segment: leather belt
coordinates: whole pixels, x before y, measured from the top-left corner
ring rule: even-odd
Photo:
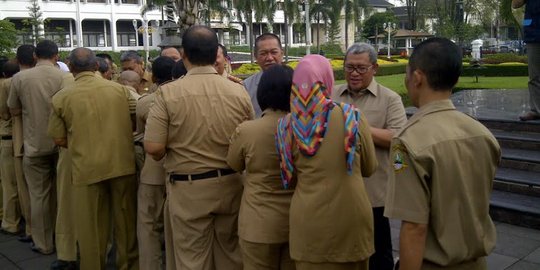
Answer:
[[[237,172],[231,169],[216,169],[218,170],[214,170],[199,174],[171,174],[168,181],[172,182],[179,181],[200,180],[204,179],[213,178],[220,176],[230,175],[231,174],[236,173]]]
[[[3,140],[12,140],[12,136],[8,135],[6,136],[1,136],[0,138]]]

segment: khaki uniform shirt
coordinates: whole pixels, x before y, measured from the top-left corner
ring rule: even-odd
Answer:
[[[54,94],[63,88],[63,80],[65,73],[54,66],[54,64],[46,60],[39,60],[35,67],[27,70],[21,71],[13,76],[8,99],[8,106],[11,108],[22,108],[22,119],[24,142],[24,155],[30,157],[38,157],[52,154],[58,151],[53,141],[47,134],[47,129],[49,118],[51,111],[51,99]]]
[[[496,234],[494,225],[489,215],[490,196],[496,169],[500,159],[500,148],[496,140],[487,128],[468,116],[456,110],[450,100],[433,101],[422,107],[410,119],[406,125],[393,139],[392,144],[391,159],[394,165],[394,177],[390,177],[385,215],[388,217],[428,225],[424,260],[442,266],[457,265],[489,254],[495,245]]]
[[[163,166],[163,159],[159,161],[155,161],[149,154],[145,154],[145,158],[144,165],[141,171],[140,178],[140,182],[145,184],[154,185],[165,185],[165,181],[166,175],[165,170]],[[152,106],[155,96],[155,92],[153,93],[144,95],[138,100],[136,109],[137,133],[144,136],[146,122],[151,105]]]
[[[154,86],[152,79],[152,73],[145,71],[142,78],[141,77],[141,82],[143,85],[143,89],[141,94],[143,94],[149,92]]]
[[[0,81],[0,136],[12,136],[12,121],[11,116],[9,112],[9,108],[7,106],[7,101],[9,93],[11,81],[11,77]]]
[[[351,94],[347,89],[347,85],[342,85],[338,86],[334,89],[332,99],[337,102],[342,102],[352,104],[361,110],[364,117],[366,117],[370,125],[375,128],[386,129],[393,131],[395,133],[403,127],[407,121],[405,110],[400,96],[391,90],[379,84],[373,79],[368,88],[357,96]],[[377,171],[369,177],[365,178],[366,189],[372,205],[372,207],[384,207],[388,177],[393,173],[391,165],[388,158],[389,153],[389,149],[376,146],[376,153],[379,164]]]
[[[8,98],[10,89],[11,79],[9,79],[9,82],[5,82],[4,88],[0,89],[0,114],[3,119],[10,119],[12,128],[12,138],[14,154],[14,157],[23,157],[23,145],[22,122],[22,116],[20,115],[13,117],[11,116],[9,108],[7,105]]]
[[[253,109],[248,95],[242,86],[219,76],[212,66],[193,67],[183,78],[161,86],[156,93],[153,106],[151,106],[146,125],[144,141],[166,144],[167,152],[165,159],[165,165],[166,171],[182,174],[197,174],[220,168],[229,168],[226,159],[230,137],[240,122],[253,119]]]
[[[129,107],[130,99],[129,90],[118,83],[96,78],[92,72],[82,72],[77,75],[73,85],[64,89],[53,97],[53,110],[48,129],[49,135],[54,138],[68,138],[68,146],[72,159],[73,169],[72,173],[74,185],[87,185],[113,178],[135,173],[135,164]]]
[[[235,170],[239,172],[245,170],[244,188],[238,221],[238,232],[241,239],[256,243],[281,243],[288,242],[289,234],[289,211],[291,199],[294,189],[284,190],[281,182],[279,158],[275,144],[275,136],[278,119],[286,115],[284,112],[268,109],[263,112],[262,118],[240,124],[231,138],[227,160],[228,164]]]
[[[372,208],[364,186],[363,176],[368,176],[375,172],[377,165],[374,146],[366,118],[362,116],[359,125],[359,135],[351,175],[347,173],[344,144],[345,133],[343,115],[341,107],[336,106],[330,113],[327,127],[323,142],[315,155],[310,157],[300,153],[293,139],[293,156],[297,181],[296,188],[291,202],[290,215],[290,249],[291,259],[316,263],[327,262],[353,262],[367,259],[374,252]]]

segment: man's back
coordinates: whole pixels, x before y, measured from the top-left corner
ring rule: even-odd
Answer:
[[[129,109],[129,90],[116,83],[96,78],[92,72],[84,72],[77,75],[75,82],[72,86],[64,89],[53,97],[53,105],[56,113],[63,117],[68,132],[67,138],[74,165],[73,172],[75,184],[89,184],[116,177],[134,173],[134,162],[133,147]]]
[[[219,168],[227,168],[226,157],[230,137],[238,124],[253,117],[253,109],[248,95],[241,85],[231,82],[217,74],[212,67],[198,67],[193,69],[182,79],[163,85],[156,94],[156,98],[151,110],[147,124],[145,140],[167,143],[168,153],[165,163],[165,167],[169,172],[182,173],[200,173]],[[168,127],[168,136],[154,132],[165,127]],[[150,118],[159,120],[155,122]],[[157,130],[155,124],[159,124]]]
[[[23,123],[24,145],[25,155],[30,157],[47,155],[56,152],[54,144],[50,137],[46,134],[48,121],[51,110],[51,99],[53,95],[63,87],[63,79],[64,73],[57,68],[51,63],[44,60],[40,60],[35,67],[18,73],[13,77],[7,105],[11,108],[22,108]]]

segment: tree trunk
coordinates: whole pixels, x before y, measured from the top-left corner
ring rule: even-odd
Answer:
[[[320,46],[320,13],[317,13],[317,52],[319,55],[321,51]]]
[[[285,15],[284,17],[285,33],[285,61],[287,64],[289,57],[288,53],[289,41],[289,37],[288,33],[289,33],[288,29],[289,29],[288,21],[288,17],[284,11]]]

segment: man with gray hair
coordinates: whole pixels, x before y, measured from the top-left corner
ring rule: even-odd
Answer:
[[[117,250],[117,260],[116,265],[118,269],[132,269],[138,267],[138,257],[136,233],[136,196],[137,182],[135,176],[135,165],[132,130],[129,106],[133,101],[127,88],[119,84],[96,77],[94,73],[97,62],[96,57],[92,51],[86,48],[77,48],[71,52],[69,67],[75,77],[75,82],[57,93],[52,99],[53,110],[49,121],[48,132],[56,144],[67,149],[71,155],[74,192],[74,206],[77,210],[74,217],[80,253],[80,269],[105,269],[107,246],[112,220]]]
[[[373,208],[375,252],[369,259],[370,269],[385,270],[393,270],[393,256],[389,220],[383,216],[387,182],[389,176],[392,172],[388,156],[391,140],[395,132],[402,128],[407,121],[403,104],[399,95],[387,88],[377,83],[374,77],[378,69],[377,58],[377,53],[371,45],[364,43],[356,43],[349,48],[345,56],[344,65],[345,78],[348,84],[336,86],[333,92],[333,100],[352,104],[359,108],[366,117],[371,126],[371,134],[376,147],[376,153],[379,164],[377,171],[370,177],[364,178],[367,192]]]
[[[135,51],[131,50],[123,53],[120,58],[122,70],[124,71],[129,70],[135,71],[140,77],[140,82],[142,90],[141,94],[148,92],[153,85],[152,76],[150,73],[145,71],[143,58]]]

